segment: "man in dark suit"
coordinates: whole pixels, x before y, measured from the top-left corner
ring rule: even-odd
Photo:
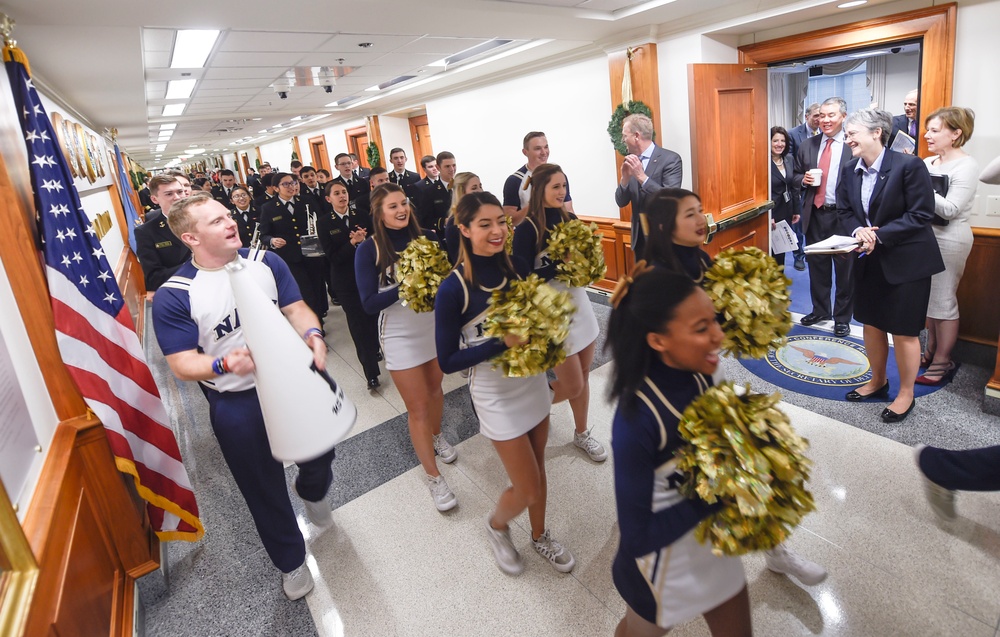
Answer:
[[[358,197],[356,201],[356,210],[359,215],[369,215],[370,221],[370,200],[371,192],[375,190],[378,186],[389,183],[388,171],[383,167],[380,166],[370,170],[368,180],[369,188],[369,192]],[[369,233],[372,228],[369,226]]]
[[[419,189],[420,178],[417,173],[407,170],[405,166],[407,158],[404,149],[396,147],[390,151],[390,160],[393,167],[389,174],[389,179],[391,183],[398,185],[402,188],[407,196],[413,202],[419,200]]]
[[[228,208],[232,208],[231,196],[232,190],[236,185],[236,180],[235,173],[231,170],[225,169],[219,172],[220,184],[213,186],[211,191],[213,198],[221,203]]]
[[[379,368],[378,361],[379,347],[377,317],[367,313],[362,306],[355,278],[354,267],[356,247],[371,233],[371,220],[367,213],[359,210],[351,211],[349,204],[349,194],[342,180],[330,181],[326,188],[330,212],[322,215],[318,222],[318,235],[329,265],[329,276],[330,286],[345,313],[350,333],[369,388],[373,390],[379,387]]]
[[[819,126],[819,117],[820,103],[814,103],[807,108],[805,122],[789,130],[789,143],[790,147],[789,156],[793,158],[796,156],[798,148],[806,139],[820,133]]]
[[[842,98],[834,97],[824,101],[820,109],[820,127],[822,134],[808,138],[799,148],[795,161],[794,184],[802,194],[801,220],[807,244],[814,244],[840,232],[837,216],[837,203],[836,194],[842,168],[851,160],[851,153],[845,142],[843,123],[846,117],[846,103]],[[801,319],[801,324],[807,326],[833,318],[835,323],[834,331],[837,336],[845,336],[850,333],[850,323],[853,307],[853,285],[851,274],[853,259],[850,255],[810,255],[808,258],[812,311]],[[836,286],[835,304],[831,313],[831,293],[834,270]],[[823,175],[818,179],[810,171],[819,168]]]
[[[144,213],[146,213],[153,209],[155,206],[150,197],[149,182],[150,179],[147,177],[144,183],[144,187],[138,192],[139,199]]]
[[[164,174],[152,178],[149,182],[151,201],[160,208],[152,210],[147,214],[144,222],[135,228],[136,254],[143,271],[147,293],[153,293],[175,273],[178,268],[190,258],[191,253],[187,246],[174,235],[167,223],[170,206],[175,202],[184,198],[189,194],[188,188],[176,175]]]
[[[309,204],[311,211],[317,214],[325,213],[329,211],[329,204],[326,199],[323,188],[319,183],[318,178],[318,174],[313,166],[307,165],[300,170],[300,187],[299,196],[305,203]]]
[[[328,304],[325,284],[326,274],[326,260],[321,256],[304,256],[302,250],[302,236],[308,235],[308,217],[305,202],[296,195],[297,181],[291,173],[277,173],[273,179],[278,188],[278,195],[264,204],[260,211],[260,226],[261,242],[285,260],[300,289],[304,300],[318,317],[324,317],[328,309]]]
[[[252,168],[247,168],[246,171],[247,175],[246,179],[247,187],[250,189],[251,193],[257,188],[259,188],[260,179],[256,171]]]
[[[368,168],[361,166],[358,155],[350,152],[349,157],[351,158],[353,165],[353,171],[356,178],[368,179],[370,175],[370,171]]]
[[[681,158],[677,153],[657,146],[652,140],[653,132],[653,124],[650,118],[641,114],[631,114],[624,119],[622,130],[623,140],[630,154],[624,158],[621,169],[621,179],[615,193],[616,204],[621,207],[631,204],[631,244],[634,254],[641,256],[645,238],[641,215],[643,211],[643,203],[646,197],[665,187],[680,187],[683,173]]]
[[[443,237],[444,222],[450,210],[451,202],[451,193],[447,183],[443,180],[438,166],[436,157],[428,155],[421,159],[421,164],[426,176],[420,183],[421,194],[420,199],[416,204],[416,209],[419,223],[422,228],[434,230],[439,233],[439,237]]]
[[[369,184],[367,180],[354,177],[353,164],[349,155],[345,153],[340,153],[335,158],[335,167],[339,171],[339,175],[332,180],[331,183],[341,183],[346,187],[349,197],[349,207],[352,212],[356,211],[360,203],[366,200],[370,192]]]
[[[917,90],[912,90],[905,95],[904,100],[904,114],[895,116],[892,119],[893,126],[887,146],[891,148],[898,132],[902,131],[915,140],[916,140],[919,133],[919,125],[917,121],[919,104],[918,100],[919,94]]]

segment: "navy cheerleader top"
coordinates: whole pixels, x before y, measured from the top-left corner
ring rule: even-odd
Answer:
[[[356,250],[355,259],[355,275],[357,286],[364,309],[368,314],[374,315],[391,306],[399,299],[398,285],[391,276],[389,280],[390,287],[380,284],[380,274],[377,268],[377,251],[373,235],[361,243]],[[386,228],[387,235],[394,249],[398,253],[404,251],[411,240],[408,227],[398,230]],[[433,231],[423,230],[421,234],[434,241],[438,242],[438,237]]]
[[[510,283],[500,266],[501,255],[486,257],[473,254],[471,260],[479,285],[471,284],[463,278],[464,264],[459,265],[440,285],[435,300],[435,336],[439,365],[444,373],[452,373],[469,368],[498,355],[508,348],[502,339],[482,337],[482,322],[485,317],[492,291],[508,287]],[[472,342],[466,342],[463,328],[470,323],[478,320],[475,332],[482,338],[474,338]]]
[[[645,556],[677,541],[718,507],[698,499],[689,499],[679,494],[677,487],[684,482],[685,476],[676,470],[675,451],[685,443],[678,433],[679,417],[690,403],[712,384],[711,377],[668,367],[658,357],[653,360],[646,377],[636,394],[620,401],[612,423],[612,447],[614,455],[614,485],[621,538],[618,552],[633,558]]]
[[[538,243],[538,230],[529,215],[515,229],[512,250],[513,255],[530,268],[525,272],[518,271],[524,276],[532,272],[547,282],[556,276],[556,266],[560,261],[552,260],[547,253],[544,242],[541,252],[537,247]],[[563,221],[561,208],[545,208],[545,226],[544,231],[546,235],[558,224]],[[536,260],[540,252],[544,253],[541,257],[541,267],[535,267]],[[568,213],[570,219],[577,219],[574,214]],[[520,267],[520,263],[514,262]]]

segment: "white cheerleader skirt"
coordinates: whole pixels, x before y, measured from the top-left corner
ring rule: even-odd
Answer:
[[[491,361],[485,361],[472,368],[469,377],[469,389],[475,411],[480,423],[480,432],[488,439],[501,441],[513,439],[527,433],[548,416],[551,408],[551,396],[545,373],[525,378],[506,378],[499,369],[493,370]]]
[[[417,367],[437,357],[435,338],[435,325],[434,312],[416,313],[411,308],[402,306],[399,301],[381,312],[379,319],[379,332],[380,342],[387,370],[398,371]]]
[[[577,354],[597,339],[599,332],[599,328],[596,317],[585,287],[574,287],[570,288],[560,281],[553,280],[549,282],[560,291],[568,291],[576,310],[572,317],[569,334],[564,344],[564,348],[567,357]]]
[[[664,628],[670,628],[694,619],[730,600],[746,586],[744,569],[739,557],[713,555],[710,546],[696,541],[693,529],[669,546],[636,560],[628,560],[632,564],[624,566],[621,554],[617,558],[613,574],[616,586],[622,594],[623,598],[635,612],[648,621]]]

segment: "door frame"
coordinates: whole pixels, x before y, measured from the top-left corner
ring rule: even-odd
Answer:
[[[813,31],[739,47],[739,63],[749,65],[767,65],[872,46],[887,46],[896,42],[921,40],[921,56],[919,96],[918,128],[924,128],[920,117],[951,104],[954,73],[954,54],[956,35],[957,3],[941,5]],[[928,153],[922,131],[918,131],[918,154],[925,157]]]
[[[421,125],[425,125],[429,127],[428,115],[424,114],[408,118],[408,123],[412,149],[414,154],[413,158],[418,168],[419,173],[422,177],[426,177],[420,162],[423,156],[418,138],[417,127]]]
[[[308,138],[308,144],[310,151],[312,166],[317,170],[324,169],[330,172],[330,161],[325,139],[325,135],[319,135],[317,136]]]
[[[359,165],[366,168],[370,168],[367,156],[367,152],[361,146],[360,140],[364,137],[366,146],[370,141],[368,137],[368,128],[365,126],[360,126],[349,129],[345,129],[345,135],[347,147],[347,152],[356,154],[359,159]]]

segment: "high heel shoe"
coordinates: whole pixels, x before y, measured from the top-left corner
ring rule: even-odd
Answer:
[[[920,361],[919,366],[920,369],[925,369],[930,366],[933,362],[935,352],[922,352]]]
[[[876,391],[869,394],[861,394],[856,390],[852,390],[845,395],[845,399],[850,402],[860,402],[871,399],[881,398],[883,399],[888,398],[889,392],[889,383],[887,380],[884,385]]]
[[[960,364],[953,361],[947,363],[938,363],[930,365],[926,370],[924,374],[919,376],[915,379],[915,383],[927,386],[942,386],[950,382],[954,377]],[[932,376],[938,376],[938,378],[928,378],[928,373]],[[941,371],[945,372],[939,376],[937,375]]]
[[[911,404],[906,411],[899,413],[894,412],[887,407],[883,411],[881,414],[882,421],[886,423],[896,423],[904,421],[915,406],[915,397],[911,402]]]

